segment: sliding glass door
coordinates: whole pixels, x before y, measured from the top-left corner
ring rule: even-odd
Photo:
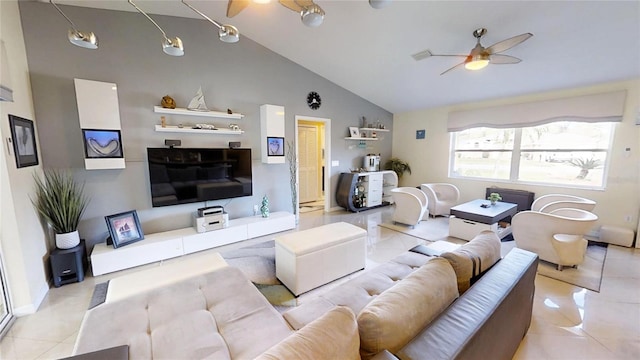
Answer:
[[[11,309],[7,287],[2,258],[2,254],[0,252],[0,339],[2,338],[9,326],[13,319],[13,315]]]

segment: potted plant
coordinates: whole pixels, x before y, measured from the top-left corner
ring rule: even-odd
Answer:
[[[398,158],[392,157],[385,164],[385,168],[388,170],[392,170],[397,174],[398,178],[401,178],[404,173],[405,172],[409,172],[407,173],[411,174],[411,170],[410,166],[407,162],[402,160]]]
[[[490,199],[491,205],[495,205],[497,201],[502,200],[502,199],[499,193],[491,193],[489,197],[488,196],[489,201]]]
[[[62,171],[50,170],[45,170],[43,179],[34,175],[35,185],[35,198],[30,199],[40,215],[55,232],[56,246],[61,249],[69,249],[78,245],[80,241],[79,235],[77,229],[80,219],[88,203],[88,198],[83,194],[84,190],[84,185],[80,185],[73,179],[72,175]]]

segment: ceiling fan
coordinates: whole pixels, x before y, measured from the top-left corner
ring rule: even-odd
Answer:
[[[481,45],[480,40],[487,33],[487,29],[480,28],[473,31],[473,35],[477,40],[476,46],[472,49],[468,55],[456,55],[434,54],[428,49],[411,55],[417,61],[434,56],[463,57],[464,61],[448,69],[439,75],[443,75],[450,71],[463,66],[469,70],[478,70],[483,68],[490,64],[513,64],[521,62],[521,59],[509,55],[499,54],[512,48],[533,36],[531,33],[524,33],[496,43],[486,48]]]
[[[293,11],[299,13],[304,24],[311,27],[316,27],[322,24],[325,13],[321,7],[313,2],[313,0],[279,0],[279,3]],[[248,6],[251,0],[229,0],[227,10],[227,17],[232,18]],[[262,2],[268,2],[267,0]]]

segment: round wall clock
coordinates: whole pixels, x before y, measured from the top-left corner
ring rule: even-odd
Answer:
[[[309,107],[313,110],[317,110],[321,105],[321,100],[320,96],[317,92],[313,91],[308,94],[307,99],[307,103]]]

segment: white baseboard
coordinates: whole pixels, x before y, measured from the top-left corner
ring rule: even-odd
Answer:
[[[13,309],[13,314],[17,317],[33,314],[35,313],[43,301],[47,294],[49,290],[49,284],[45,282],[41,288],[40,288],[36,297],[33,303],[24,306],[18,307]]]

